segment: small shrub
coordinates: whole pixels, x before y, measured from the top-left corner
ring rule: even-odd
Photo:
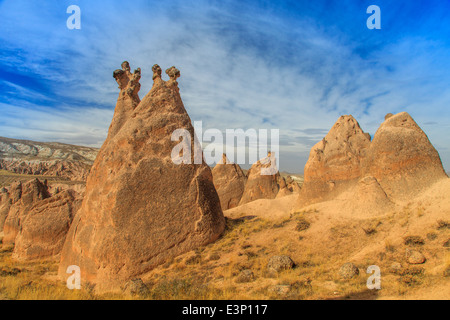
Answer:
[[[450,223],[448,221],[440,220],[438,221],[437,222],[437,228],[438,230],[443,229],[450,229]]]
[[[188,265],[199,264],[201,261],[202,260],[200,255],[196,254],[198,255],[192,256],[186,259],[185,264]]]
[[[309,228],[311,224],[309,222],[302,218],[301,220],[300,218],[298,222],[295,230],[298,231],[303,231],[308,229]]]
[[[404,238],[404,244],[410,246],[422,245],[424,244],[424,240],[419,236],[408,236]]]

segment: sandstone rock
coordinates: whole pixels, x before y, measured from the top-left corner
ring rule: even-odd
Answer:
[[[291,286],[289,285],[276,285],[269,288],[269,291],[275,294],[280,296],[284,296],[288,294],[291,290]]]
[[[30,207],[28,212],[23,214],[22,220],[20,223],[20,229],[15,239],[15,245],[12,257],[18,260],[28,260],[52,257],[57,257],[61,251],[68,231],[74,216],[81,204],[81,199],[77,197],[77,193],[72,190],[65,190],[58,194],[40,201],[37,201]]]
[[[242,170],[239,165],[232,163],[227,159],[224,153],[221,163],[219,163],[213,168],[212,173],[213,177],[214,185],[217,191],[221,204],[222,210],[226,210],[237,206],[238,205],[244,191],[245,185],[247,178]]]
[[[3,229],[4,235],[3,244],[13,244],[20,229],[20,223],[28,213],[33,205],[38,201],[51,197],[48,191],[48,186],[37,179],[35,179],[25,183],[15,183],[11,185],[10,196],[9,196],[11,205],[4,223]]]
[[[131,115],[131,114],[140,102],[140,99],[138,95],[140,88],[141,69],[139,68],[132,73],[130,71],[130,64],[125,60],[121,65],[122,69],[118,69],[113,72],[113,76],[118,84],[119,85],[120,93],[116,105],[113,118],[109,128],[108,137],[110,139],[117,133]]]
[[[364,163],[364,172],[376,178],[387,195],[394,198],[401,199],[413,196],[440,179],[448,177],[445,173],[438,153],[432,145],[426,135],[408,113],[404,112],[389,117],[381,124],[370,145],[370,149]]]
[[[350,115],[340,117],[322,141],[318,142],[311,150],[309,158],[304,169],[304,183],[300,192],[298,202],[300,206],[304,206],[334,198],[340,193],[355,185],[361,176],[361,165],[362,161],[366,156],[367,151],[370,145],[370,137],[360,127],[358,122]]]
[[[139,87],[137,83],[124,85],[126,81],[121,71],[115,75],[121,81],[117,115],[118,121],[114,120],[107,137],[98,154],[87,180],[85,196],[82,205],[71,226],[61,256],[59,274],[63,279],[67,277],[65,271],[68,265],[79,265],[85,281],[95,284],[96,292],[117,291],[125,283],[176,256],[216,240],[225,229],[225,221],[209,167],[203,160],[200,164],[175,164],[171,157],[172,151],[180,142],[171,140],[172,133],[177,129],[185,129],[192,139],[189,145],[193,148],[194,130],[189,117],[183,105],[175,79],[180,74],[171,69],[171,80],[166,82],[161,79],[161,68],[156,65],[152,68],[154,82],[151,90],[133,110],[133,96]],[[189,159],[194,163],[195,151]],[[123,72],[127,75],[127,66]]]
[[[410,198],[439,180],[447,177],[438,154],[422,130],[405,111],[395,115],[387,114],[384,122],[377,131],[372,142],[369,135],[363,132],[356,120],[351,116],[341,116],[325,138],[312,148],[308,161],[305,167],[305,179],[297,201],[300,208],[314,203],[335,199],[339,199],[343,204],[344,209],[359,213],[364,212],[381,212],[391,209],[396,201]]]
[[[274,199],[278,193],[279,189],[278,180],[280,176],[279,172],[271,169],[276,167],[274,163],[276,161],[274,153],[269,153],[267,157],[257,161],[250,169],[248,173],[248,178],[243,195],[239,203],[241,205],[259,199]],[[264,170],[271,171],[269,172],[264,172]],[[272,172],[274,174],[266,174]]]
[[[292,193],[299,193],[301,189],[300,185],[290,176],[287,176],[285,180],[288,188]]]
[[[339,274],[341,278],[346,279],[350,279],[359,275],[359,269],[352,263],[344,263],[346,264],[342,265],[339,271]]]
[[[389,269],[391,273],[397,274],[402,270],[402,266],[399,262],[396,262],[392,263]]]
[[[280,255],[282,256],[274,256],[270,258],[268,263],[267,265],[267,269],[272,269],[278,272],[285,270],[291,269],[294,267],[294,263],[290,257],[285,255]]]
[[[242,271],[241,271],[237,278],[235,279],[236,283],[243,283],[250,282],[254,281],[255,277],[252,271],[247,269]]]
[[[292,194],[292,190],[288,188],[288,186],[284,178],[280,176],[279,175],[278,180],[279,190],[276,196],[276,198],[280,198]]]
[[[426,262],[426,258],[425,257],[421,252],[414,250],[407,249],[406,252],[406,258],[408,263],[411,264],[422,264]]]

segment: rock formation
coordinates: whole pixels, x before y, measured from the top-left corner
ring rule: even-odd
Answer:
[[[240,166],[234,163],[230,163],[225,154],[223,154],[222,161],[215,166],[212,171],[214,185],[217,191],[221,204],[222,210],[226,210],[237,206],[238,205],[244,191],[245,185],[247,178]]]
[[[305,180],[300,193],[298,203],[300,207],[315,203],[333,199],[346,192],[340,199],[352,202],[349,208],[362,211],[373,211],[386,209],[392,207],[393,201],[406,199],[417,194],[440,179],[447,177],[442,165],[439,155],[424,133],[408,113],[403,112],[395,115],[387,114],[384,122],[377,131],[372,142],[369,135],[363,132],[356,121],[352,116],[341,116],[325,138],[312,148],[308,161],[305,167]]]
[[[289,188],[284,177],[279,176],[278,178],[278,182],[279,190],[276,196],[276,198],[280,198],[285,196],[290,195],[293,193],[292,189]]]
[[[68,231],[74,216],[81,204],[81,199],[75,191],[71,190],[65,190],[55,195],[37,202],[23,215],[23,219],[20,224],[20,229],[15,239],[15,244],[12,257],[19,260],[28,260],[52,257],[57,257],[61,251]]]
[[[64,190],[53,196],[49,193],[49,189],[47,183],[35,179],[25,183],[18,182],[11,185],[10,190],[3,190],[0,201],[0,220],[4,220],[4,225],[0,225],[0,230],[4,232],[3,244],[10,245],[14,245],[13,258],[24,260],[52,257],[56,257],[60,252],[74,215],[81,203],[81,201],[77,193],[72,190]]]
[[[370,146],[370,151],[364,164],[364,174],[374,176],[388,195],[395,198],[402,198],[413,196],[440,179],[447,177],[442,165],[441,160],[438,153],[431,143],[426,135],[408,113],[403,112],[398,114],[387,116],[385,120],[378,129]]]
[[[296,180],[290,176],[287,176],[285,180],[286,183],[289,190],[293,193],[299,193],[301,189],[301,188],[298,182],[294,181]]]
[[[361,178],[361,162],[365,157],[370,144],[370,136],[361,129],[358,122],[350,115],[345,115],[340,117],[322,141],[318,142],[311,150],[309,157],[304,169],[304,182],[299,197],[299,204],[303,206],[333,198],[338,194],[356,183]]]
[[[191,164],[174,164],[170,154],[179,141],[170,140],[175,129],[185,129],[191,136],[191,149],[194,145],[194,129],[182,102],[176,80],[180,74],[174,67],[167,70],[170,80],[166,82],[161,79],[161,68],[155,64],[153,71],[153,87],[137,106],[132,95],[137,94],[138,84],[129,82],[125,87],[126,80],[120,71],[114,77],[121,79],[119,99],[115,117],[107,138],[99,152],[87,180],[85,196],[80,210],[74,219],[62,251],[59,275],[63,278],[67,278],[66,270],[69,265],[78,265],[81,269],[82,281],[93,283],[98,292],[119,290],[121,285],[171,258],[217,239],[225,228],[225,222],[209,166],[203,160],[201,164],[194,164],[194,153],[190,156]],[[120,112],[120,107],[128,111]]]
[[[113,72],[113,76],[118,84],[119,85],[120,93],[116,105],[113,118],[108,132],[109,138],[115,135],[120,129],[140,102],[140,99],[138,95],[140,88],[141,69],[139,68],[132,73],[130,71],[130,64],[125,60],[121,65],[122,69],[118,69]]]
[[[276,166],[271,162],[276,161],[275,155],[269,152],[268,156],[260,160],[253,164],[248,173],[248,179],[246,184],[245,189],[239,204],[240,205],[256,200],[261,199],[274,199],[277,195],[280,188],[278,184],[280,176],[279,172],[277,171],[273,174],[263,174],[263,169],[269,170]]]
[[[3,244],[14,244],[16,237],[20,230],[21,222],[28,213],[34,204],[39,201],[51,197],[48,192],[46,183],[42,183],[37,179],[35,179],[23,184],[20,182],[12,184],[9,193],[9,200],[10,204],[9,211],[5,220],[3,228],[4,235]]]

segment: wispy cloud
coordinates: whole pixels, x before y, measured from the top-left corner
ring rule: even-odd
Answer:
[[[446,72],[450,66],[449,28],[441,20],[449,17],[444,11],[446,5],[439,2],[424,11],[417,9],[411,2],[398,4],[382,1],[382,30],[372,31],[365,27],[366,7],[353,1],[332,3],[328,1],[287,3],[227,1],[187,1],[159,2],[138,1],[131,6],[118,1],[100,4],[89,1],[77,1],[82,10],[82,30],[68,30],[65,26],[67,2],[59,1],[25,4],[18,1],[5,1],[0,4],[0,21],[4,22],[5,28],[0,29],[0,67],[17,78],[0,75],[1,105],[0,135],[41,140],[53,140],[99,146],[105,137],[118,92],[112,73],[126,58],[133,68],[142,67],[141,98],[151,87],[151,66],[157,62],[163,69],[175,65],[181,70],[180,89],[183,100],[192,120],[202,120],[205,128],[268,128],[279,128],[281,139],[281,167],[291,171],[302,171],[311,147],[323,137],[341,114],[353,114],[365,130],[373,135],[387,112],[408,111],[425,130],[438,149],[446,167],[450,168],[450,153],[448,139],[450,132],[449,89],[450,77]],[[44,89],[32,83],[44,84]]]

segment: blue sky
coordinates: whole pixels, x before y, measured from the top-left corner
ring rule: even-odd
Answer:
[[[280,170],[302,172],[311,147],[325,135],[340,115],[351,114],[358,120],[363,129],[373,135],[387,113],[409,112],[427,134],[440,154],[446,170],[450,170],[450,30],[450,3],[446,1],[244,1],[135,1],[126,4],[122,1],[37,1],[3,0],[0,5],[0,136],[95,146],[101,146],[111,120],[118,92],[112,73],[124,60],[128,60],[133,68],[141,67],[142,73],[140,97],[144,96],[151,88],[151,66],[157,62],[164,70],[174,64],[182,72],[179,81],[182,98],[192,120],[203,122],[204,129],[211,128],[225,129],[280,128]],[[381,8],[381,30],[370,30],[366,27],[367,7],[374,4]],[[73,3],[81,8],[81,30],[68,30],[66,8]]]

